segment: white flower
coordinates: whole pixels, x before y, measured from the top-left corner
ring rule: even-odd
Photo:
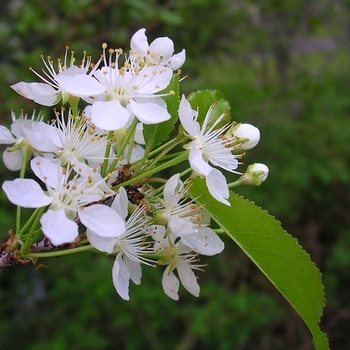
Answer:
[[[233,138],[232,146],[236,149],[247,150],[251,149],[257,145],[260,139],[260,130],[256,127],[250,124],[244,123],[240,123],[235,125],[227,132],[227,136]]]
[[[92,123],[103,130],[117,130],[129,126],[132,121],[134,115],[142,122],[146,124],[156,124],[170,119],[166,104],[160,95],[155,95],[168,86],[173,74],[172,69],[162,66],[140,67],[139,63],[127,57],[122,65],[119,64],[120,56],[124,57],[122,49],[109,50],[109,59],[107,62],[106,53],[107,44],[103,44],[103,59],[104,65],[101,69],[94,68],[93,73],[98,87],[86,85],[77,86],[75,83],[75,77],[67,76],[60,78],[60,82],[66,91],[77,96],[84,98],[87,102],[92,103],[91,116]]]
[[[231,205],[227,200],[229,193],[225,177],[221,172],[208,164],[209,163],[228,171],[233,172],[237,168],[238,164],[237,156],[232,154],[233,149],[230,145],[231,140],[223,138],[223,132],[228,128],[228,124],[224,127],[216,129],[215,128],[222,120],[225,115],[223,114],[208,127],[212,115],[213,105],[208,111],[201,127],[197,120],[199,114],[192,109],[190,104],[183,95],[180,103],[179,112],[179,117],[182,124],[192,141],[190,145],[189,161],[192,168],[196,173],[205,177],[208,189],[212,196],[219,201],[227,205]]]
[[[248,166],[246,171],[238,181],[240,181],[244,184],[247,185],[251,185],[258,186],[267,179],[269,171],[269,169],[265,164],[259,163],[255,163]]]
[[[74,220],[77,214],[79,219],[83,225],[90,229],[98,232],[106,237],[114,237],[124,232],[125,226],[123,221],[114,210],[103,204],[93,204],[105,198],[104,192],[101,188],[105,187],[103,179],[100,183],[94,183],[91,177],[86,178],[77,176],[70,179],[71,171],[63,169],[59,164],[53,163],[47,159],[40,157],[36,157],[31,162],[31,166],[34,173],[40,180],[44,182],[47,190],[45,192],[36,181],[32,179],[16,179],[12,181],[5,181],[2,187],[8,198],[13,204],[28,208],[38,208],[50,205],[49,208],[42,216],[40,220],[42,230],[45,236],[49,238],[53,245],[58,245],[72,242],[78,235],[78,225]]]
[[[102,163],[105,158],[105,151],[107,143],[106,135],[102,134],[96,132],[95,127],[89,124],[85,118],[76,118],[69,114],[67,121],[65,121],[64,114],[64,110],[62,107],[61,114],[57,113],[57,118],[52,125],[42,122],[37,124],[34,128],[30,141],[35,148],[43,152],[48,152],[53,154],[55,158],[60,158],[62,167],[74,159],[83,162],[87,161],[90,167],[96,167]],[[47,142],[42,142],[44,137]]]
[[[132,52],[132,54],[141,56],[147,65],[162,65],[166,66],[175,70],[181,67],[185,61],[186,57],[185,50],[183,50],[179,53],[173,55],[174,51],[174,45],[172,40],[167,37],[163,37],[157,38],[149,45],[145,33],[146,29],[142,28],[133,35],[131,39],[130,45]],[[138,61],[141,61],[140,57]]]
[[[180,299],[178,293],[180,281],[187,291],[197,297],[199,296],[200,288],[193,270],[201,270],[202,265],[197,264],[198,260],[198,254],[194,253],[191,248],[185,245],[179,240],[175,243],[175,236],[171,234],[164,238],[165,229],[159,226],[157,230],[152,231],[151,235],[155,241],[154,249],[156,254],[160,257],[157,263],[160,265],[167,265],[164,271],[162,279],[162,286],[165,294],[174,300]],[[174,273],[175,268],[177,271],[179,279]]]
[[[175,174],[166,183],[163,193],[164,198],[163,203],[163,207],[159,208],[156,213],[155,222],[166,224],[174,235],[181,238],[182,242],[198,253],[205,255],[214,255],[220,253],[224,248],[224,244],[214,231],[207,227],[210,223],[210,218],[204,211],[191,201],[189,201],[184,197],[188,190],[188,186],[181,181],[179,174]]]
[[[59,58],[56,71],[54,64],[49,56],[46,61],[42,55],[41,57],[47,71],[43,70],[41,75],[32,69],[31,70],[40,78],[45,82],[41,83],[32,83],[20,82],[11,86],[15,91],[24,97],[33,100],[38,103],[45,106],[51,106],[61,101],[66,104],[70,93],[64,89],[60,82],[60,78],[68,76],[73,80],[75,84],[82,87],[80,93],[81,97],[83,97],[82,91],[84,86],[89,86],[89,89],[93,88],[100,93],[104,91],[94,78],[86,74],[92,60],[84,54],[81,66],[74,65],[75,59],[72,52],[69,64],[67,61],[68,47],[63,62]],[[72,95],[76,96],[73,91]]]
[[[20,169],[22,165],[23,151],[28,150],[34,151],[35,146],[31,144],[30,137],[33,131],[33,128],[42,120],[43,116],[40,112],[36,118],[35,114],[35,110],[29,119],[22,111],[18,119],[13,111],[11,114],[13,122],[10,127],[11,131],[4,126],[0,125],[0,144],[4,144],[13,145],[12,147],[7,147],[3,154],[3,160],[6,167],[10,170],[16,171]]]
[[[125,300],[129,300],[129,280],[131,279],[135,284],[140,285],[142,273],[140,264],[145,263],[153,266],[154,262],[142,256],[151,251],[145,241],[149,219],[145,214],[144,207],[140,206],[134,211],[126,221],[125,226],[125,230],[120,234],[114,237],[102,237],[98,232],[87,229],[87,236],[91,244],[98,250],[111,254],[117,254],[112,271],[113,283],[119,295]],[[111,206],[111,207],[124,221],[128,213],[128,199],[125,189],[121,187],[118,192]],[[148,230],[152,230],[152,226],[148,226]]]

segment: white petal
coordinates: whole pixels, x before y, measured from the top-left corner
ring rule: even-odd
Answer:
[[[182,51],[172,56],[170,60],[169,68],[173,69],[174,70],[179,69],[184,63],[186,59],[186,53],[184,48]]]
[[[56,151],[58,147],[62,147],[62,141],[59,135],[63,132],[61,130],[57,129],[57,127],[53,125],[49,125],[49,124],[42,122],[40,122],[33,126],[33,130],[34,130],[46,137],[53,145],[52,146],[52,151],[50,148],[44,149],[42,150],[47,152],[51,152],[55,151],[53,146],[56,146]],[[47,144],[45,147],[49,147]],[[41,150],[41,147],[37,149]]]
[[[53,245],[57,246],[66,243],[70,243],[74,241],[78,235],[78,225],[73,221],[68,219],[65,213],[64,209],[54,211],[50,209],[45,213],[44,213],[40,220],[42,226],[42,230],[45,236],[49,238]]]
[[[91,120],[92,112],[92,105],[89,105],[85,107],[83,111],[82,116],[88,118],[86,119]]]
[[[196,231],[192,235],[182,236],[181,241],[186,245],[192,248],[196,252],[200,254],[210,256],[215,255],[221,252],[224,248],[224,243],[220,238],[214,231],[207,227],[196,227]]]
[[[8,129],[2,125],[0,125],[0,144],[11,144],[16,142],[16,140]]]
[[[248,166],[248,167],[245,174],[243,175],[248,179],[243,182],[249,184],[248,180],[250,180],[250,184],[253,184],[258,185],[265,181],[267,178],[269,173],[269,169],[265,164],[259,163],[255,163]]]
[[[126,217],[128,213],[128,200],[126,190],[122,187],[120,187],[116,196],[111,206],[112,209],[119,215],[121,219],[125,220]]]
[[[147,31],[143,28],[141,29],[139,29],[132,37],[130,43],[131,50],[139,53],[143,56],[145,56],[147,53],[148,47],[149,47],[146,35],[145,36],[145,31]]]
[[[58,74],[55,76],[73,76],[82,75],[86,75],[87,70],[86,68],[82,68],[75,65],[73,65],[62,71]]]
[[[109,254],[113,253],[113,251],[114,247],[117,242],[117,239],[112,237],[102,237],[96,234],[92,231],[91,230],[87,230],[87,237],[91,245],[97,249],[103,252],[105,252]]]
[[[174,206],[178,203],[178,197],[177,192],[180,187],[181,187],[182,182],[180,178],[178,173],[169,178],[169,179],[166,183],[163,192],[163,194],[165,202],[170,204]]]
[[[209,191],[214,198],[220,202],[229,206],[231,206],[231,204],[225,199],[229,198],[229,190],[227,184],[226,179],[222,173],[216,169],[212,168],[211,172],[206,176],[206,184]]]
[[[115,84],[115,81],[122,82],[119,80],[125,81],[130,78],[130,72],[125,72],[124,76],[120,74],[119,70],[112,67],[107,66],[103,66],[103,67],[94,71],[94,76],[101,84],[107,88],[113,88]]]
[[[163,274],[162,281],[162,286],[165,294],[169,297],[174,300],[179,300],[178,289],[179,291],[179,285],[180,283],[178,279],[174,274],[173,272],[169,273],[169,265],[168,265],[165,270]]]
[[[183,245],[182,239],[178,244],[177,246],[178,252],[179,255],[184,254],[188,254],[192,252],[194,250],[188,246],[184,244]]]
[[[3,160],[4,164],[9,170],[14,171],[20,170],[22,165],[22,151],[19,149],[9,151],[9,147],[8,149],[7,147],[3,153]]]
[[[237,168],[239,164],[238,160],[234,155],[231,154],[227,155],[226,159],[220,159],[216,158],[215,161],[212,159],[210,159],[210,161],[213,165],[225,170],[239,174],[241,174],[238,172],[234,170],[237,169]]]
[[[110,101],[99,101],[95,102],[92,106],[92,111],[91,120],[93,124],[100,128],[104,130],[118,130],[124,128],[129,122],[131,118],[131,114],[126,108],[122,106],[118,100],[112,100]]]
[[[71,76],[71,75],[58,74],[55,79],[59,84],[62,89],[63,90],[74,96],[82,97],[86,97],[93,96],[101,94],[106,91],[106,87],[104,86],[93,77],[85,74],[80,74]]]
[[[234,171],[238,166],[238,159],[231,152],[231,150],[222,146],[223,147],[219,150],[215,150],[215,152],[209,152],[205,155],[209,158],[209,161],[215,166],[219,167],[228,171]]]
[[[171,231],[178,237],[182,237],[184,236],[193,234],[193,225],[192,223],[181,218],[177,216],[172,216],[169,220],[168,225]]]
[[[35,180],[31,179],[16,179],[11,181],[4,181],[2,187],[9,200],[14,204],[22,207],[29,208],[37,208],[46,206],[52,203],[53,199],[45,194],[43,190]]]
[[[141,284],[142,272],[141,265],[139,262],[132,260],[125,256],[123,257],[124,261],[124,262],[127,267],[130,274],[130,278],[136,285],[140,285]]]
[[[196,119],[198,112],[193,110],[190,104],[186,98],[185,99],[185,95],[182,95],[179,108],[179,118],[186,132],[192,136],[195,136],[200,134],[200,126]]]
[[[167,109],[167,105],[164,99],[163,98],[156,95],[151,95],[147,96],[141,96],[143,97],[138,96],[133,99],[135,101],[141,104],[149,104],[147,103],[156,104],[162,108]]]
[[[30,83],[20,82],[11,86],[15,91],[24,97],[33,100],[38,103],[45,106],[51,106],[58,102],[57,98],[58,92],[54,88],[47,84],[43,83]]]
[[[173,70],[169,68],[162,66],[152,66],[143,68],[139,75],[132,77],[134,78],[133,83],[138,89],[134,91],[138,94],[144,95],[151,94],[158,92],[165,89],[169,84],[171,80],[173,74]]]
[[[198,284],[197,279],[189,263],[180,260],[177,264],[177,269],[181,283],[185,288],[185,289],[193,295],[197,297],[199,296],[200,288]]]
[[[125,223],[115,211],[109,207],[105,205],[101,204],[94,204],[81,209],[78,211],[79,217],[83,225],[97,234],[103,237],[117,237],[125,232]]]
[[[246,123],[241,123],[243,124],[239,124],[234,130],[233,133],[236,137],[244,139],[247,139],[240,147],[241,150],[247,150],[251,149],[257,145],[260,139],[260,130],[256,127],[250,124]]]
[[[152,61],[156,64],[167,64],[174,51],[174,45],[172,40],[167,37],[159,37],[154,40],[149,46],[149,51],[152,58]]]
[[[129,295],[129,283],[130,275],[129,271],[122,258],[122,254],[118,254],[118,255],[115,260],[113,267],[112,272],[113,283],[116,290],[123,300],[130,300]]]
[[[51,136],[49,133],[43,132],[39,129],[34,128],[36,129],[25,129],[24,131],[25,137],[33,148],[39,151],[46,152],[56,152],[58,147],[51,142],[51,137],[52,133],[51,131]],[[50,131],[46,129],[45,131]],[[49,125],[46,126],[50,127]]]
[[[152,103],[140,103],[136,101],[132,100],[129,103],[130,110],[134,113],[139,120],[145,124],[155,124],[163,122],[170,119],[171,117],[167,110],[164,106],[158,104],[156,100]]]
[[[41,180],[48,186],[55,189],[59,188],[63,185],[64,179],[63,169],[61,168],[60,164],[53,162],[46,158],[42,157],[36,157],[31,160],[31,168],[36,176]]]
[[[95,169],[91,167],[83,162],[77,160],[76,158],[72,157],[70,161],[72,169],[78,174],[84,178],[88,178],[92,179],[94,183],[99,183],[98,189],[95,190],[94,193],[88,192],[83,195],[79,198],[82,202],[83,198],[89,202],[89,197],[97,195],[96,199],[97,201],[102,198],[98,196],[103,196],[103,192],[110,194],[115,194],[106,183],[99,172]],[[81,180],[86,182],[86,179],[80,179]],[[93,200],[92,198],[90,202]],[[79,182],[79,178],[78,181]]]
[[[165,234],[166,228],[165,230],[165,226],[159,225],[151,225],[147,227],[147,230],[152,238],[157,242],[163,240]]]
[[[137,124],[135,134],[134,142],[135,142],[141,145],[145,145],[145,141],[143,133],[143,122],[142,124],[141,122]]]
[[[213,168],[203,159],[203,155],[202,151],[199,150],[194,141],[192,141],[189,156],[189,161],[192,168],[195,172],[199,174],[204,176],[208,176],[210,172],[211,172]]]
[[[32,129],[38,122],[35,121],[30,119],[24,119],[20,118],[15,120],[14,121],[11,125],[11,133],[14,135],[18,138],[20,137],[25,138],[25,132],[23,132],[27,129]]]

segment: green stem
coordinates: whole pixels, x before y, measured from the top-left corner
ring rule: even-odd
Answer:
[[[42,231],[39,229],[38,229],[33,232],[33,234],[28,238],[27,238],[25,242],[21,248],[20,251],[21,256],[25,256],[32,246],[38,239],[38,238],[42,236]]]
[[[150,153],[149,151],[148,157],[150,158],[154,156],[163,150],[167,148],[174,143],[174,140],[171,140],[152,151]],[[134,162],[133,165],[137,165],[141,163],[142,161],[142,159],[141,159]],[[135,168],[138,170],[142,165]]]
[[[128,150],[126,158],[127,158],[127,162],[130,163],[131,156],[133,149],[135,137],[136,129],[136,127],[138,123],[136,123],[134,129],[133,127],[132,132],[130,136],[129,137],[128,146]]]
[[[17,239],[21,239],[21,233],[20,235],[21,227],[21,216],[22,208],[19,206],[17,206],[16,211],[16,233],[15,235]]]
[[[212,229],[216,234],[221,235],[226,235],[227,233],[224,229],[220,228],[218,229]]]
[[[167,162],[161,164],[154,168],[144,172],[140,175],[136,176],[129,180],[122,183],[114,188],[113,189],[113,190],[117,190],[118,188],[122,186],[123,187],[136,183],[149,177],[158,172],[176,165],[180,163],[188,158],[188,152],[184,151],[182,154],[175,158]]]
[[[102,168],[101,170],[101,174],[103,177],[106,176],[106,172],[109,160],[110,153],[112,145],[112,140],[114,132],[112,131],[110,131],[107,138],[107,143],[105,151],[105,156]]]
[[[148,147],[146,147],[144,157],[143,155],[142,159],[138,160],[136,164],[137,164],[137,168],[135,168],[134,174],[137,174],[141,169],[145,163],[149,156],[150,152],[150,148]]]
[[[111,173],[114,171],[117,164],[120,159],[119,159],[123,153],[125,148],[129,142],[130,138],[134,135],[135,130],[138,123],[138,119],[136,118],[135,117],[131,125],[128,130],[128,132],[122,143],[118,149],[118,151],[113,162],[112,163],[109,167],[107,173]]]
[[[37,229],[39,222],[40,219],[42,215],[46,209],[46,207],[41,207],[43,208],[39,208],[39,209],[35,218],[34,218],[32,226],[20,251],[23,255],[27,253],[32,245],[39,238],[41,234],[41,230]]]
[[[241,178],[233,182],[228,184],[228,187],[229,189],[240,186],[244,184],[242,180],[241,179]]]
[[[24,178],[28,161],[32,153],[31,147],[27,146],[29,147],[24,147],[22,150],[22,162],[19,176],[20,178]],[[22,238],[21,231],[21,222],[22,208],[19,206],[17,206],[16,211],[16,231],[15,236],[18,240]]]
[[[28,229],[28,228],[32,223],[38,214],[38,212],[39,212],[41,208],[36,208],[34,212],[31,215],[23,227],[21,228],[20,235],[23,236]]]
[[[157,148],[151,152],[149,154],[150,157],[152,157],[154,156],[165,149],[169,147],[174,148],[172,147],[171,147],[176,139],[180,136],[179,135],[174,139],[169,141]]]
[[[178,137],[173,140],[172,144],[171,144],[165,149],[164,149],[155,157],[150,165],[155,164],[165,155],[172,149],[176,147],[176,146],[182,142],[181,138]]]
[[[30,258],[47,258],[60,256],[74,254],[88,251],[96,249],[92,246],[90,245],[86,245],[84,246],[78,247],[70,249],[51,252],[35,253],[29,253],[25,255],[25,257]]]
[[[151,157],[156,156],[154,155],[159,154],[151,161],[150,165],[151,167],[154,163],[155,164],[171,150],[181,143],[183,140],[182,134],[178,134],[175,139],[172,140],[161,146],[155,150],[151,152],[149,152],[148,156]],[[141,163],[135,172],[136,173],[141,169],[142,165],[142,163]]]

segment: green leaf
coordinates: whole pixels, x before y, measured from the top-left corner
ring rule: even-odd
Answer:
[[[229,200],[231,207],[219,203],[210,195],[203,180],[195,177],[191,191],[191,195],[198,204],[205,204],[205,208],[213,219],[237,244],[266,276],[300,315],[312,333],[316,350],[324,350],[329,349],[327,336],[320,329],[318,324],[325,304],[323,286],[321,282],[321,274],[306,252],[302,248],[295,239],[282,229],[279,222],[262,209],[238,195],[231,192]]]
[[[194,110],[198,110],[199,115],[198,118],[198,123],[202,124],[208,110],[212,104],[216,104],[212,113],[211,120],[214,121],[223,113],[226,113],[226,116],[220,124],[222,125],[226,123],[230,120],[230,106],[227,100],[224,98],[222,93],[217,90],[202,90],[195,92],[191,93],[188,97],[189,102]]]
[[[164,99],[167,104],[167,109],[171,116],[171,118],[165,122],[153,125],[144,125],[143,132],[147,148],[150,149],[169,139],[169,134],[174,130],[174,126],[178,119],[178,112],[180,100],[179,83],[179,74],[174,74],[170,83],[168,87],[160,93],[167,93],[172,90],[175,93],[164,97]]]

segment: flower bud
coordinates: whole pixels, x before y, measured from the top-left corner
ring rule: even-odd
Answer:
[[[268,175],[269,171],[268,167],[264,164],[260,163],[255,163],[250,165],[249,165],[245,173],[241,178],[241,182],[246,185],[249,185],[258,186],[263,182],[265,181]]]
[[[239,149],[243,150],[247,150],[251,149],[257,145],[260,139],[260,132],[258,128],[250,124],[244,123],[239,123],[229,130],[229,132],[233,138],[237,140],[235,143]]]

